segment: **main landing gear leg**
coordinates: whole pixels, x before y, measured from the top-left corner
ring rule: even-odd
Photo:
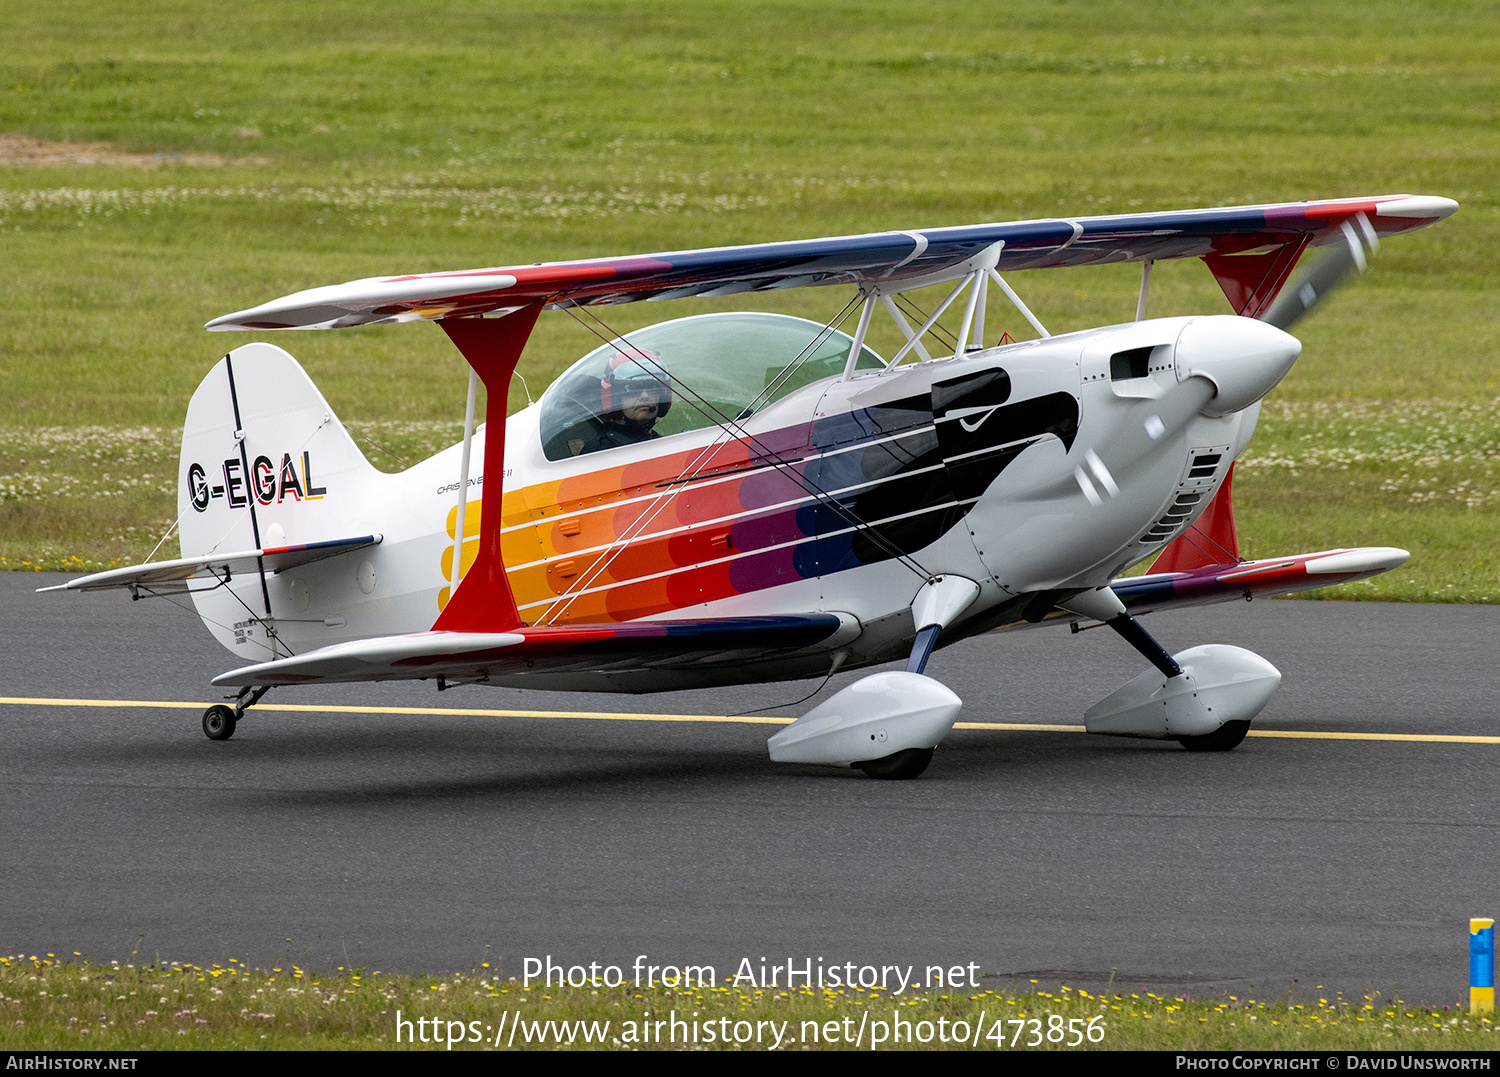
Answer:
[[[905,670],[907,674],[922,675],[943,629],[971,605],[980,593],[979,585],[967,578],[950,575],[942,575],[930,579],[919,591],[913,602],[912,612],[917,631]],[[905,748],[879,758],[857,761],[853,765],[872,778],[899,780],[915,778],[925,771],[934,756],[934,745]]]
[[[1172,656],[1130,615],[1123,612],[1106,623],[1127,641],[1169,679],[1182,675],[1182,669]],[[1233,750],[1246,738],[1251,724],[1249,720],[1227,721],[1212,733],[1180,736],[1175,738],[1182,747],[1190,751],[1205,752],[1224,752]]]
[[[235,698],[234,708],[223,704],[211,706],[203,713],[202,728],[208,739],[221,741],[230,739],[234,733],[238,722],[244,715],[246,710],[255,704],[270,690],[270,686],[261,686],[253,688],[247,687],[242,689]]]
[[[929,580],[919,591],[913,601],[912,612],[917,631],[905,670],[906,674],[922,675],[943,629],[967,609],[979,595],[981,589],[974,581],[955,575],[940,575]],[[898,780],[915,778],[925,771],[934,756],[935,744],[905,748],[875,759],[860,760],[851,764],[872,778]],[[958,707],[943,703],[953,709],[949,724],[957,717]],[[941,692],[951,696],[942,686],[930,681]],[[943,728],[938,736],[946,734],[948,728]],[[884,741],[885,733],[878,733],[879,738]]]
[[[1113,591],[1106,587],[1079,594],[1061,604],[1063,608],[1097,620],[1109,626],[1149,661],[1169,680],[1182,674],[1183,670],[1175,660],[1126,610],[1123,604]]]
[[[1104,622],[1123,638],[1168,679],[1182,675],[1182,669],[1172,656],[1131,616],[1123,611]]]
[[[857,762],[852,765],[870,777],[888,780],[908,780],[920,776],[931,763],[935,752],[935,747],[912,747],[879,758]],[[918,630],[906,668],[907,673],[922,674],[940,633],[941,625],[929,624]]]
[[[1154,666],[1085,711],[1085,725],[1090,733],[1175,739],[1189,751],[1218,752],[1233,750],[1246,737],[1251,721],[1267,703],[1281,678],[1277,669],[1259,656],[1242,648],[1219,645],[1203,645],[1172,656],[1127,612],[1117,596],[1106,587],[1072,596],[1062,606],[1108,625]]]

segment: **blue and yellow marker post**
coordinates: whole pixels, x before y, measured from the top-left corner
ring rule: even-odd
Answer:
[[[1494,950],[1494,919],[1474,918],[1470,920],[1470,1014],[1490,1014],[1494,1008],[1494,973],[1495,969]]]

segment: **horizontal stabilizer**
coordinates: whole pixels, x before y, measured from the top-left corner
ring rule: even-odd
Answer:
[[[292,657],[236,669],[214,678],[213,685],[231,687],[431,679],[473,683],[508,674],[576,673],[642,669],[702,669],[776,656],[833,649],[855,639],[861,631],[857,620],[846,614],[822,614],[628,622],[620,624],[523,627],[501,632],[433,631],[342,643]]]
[[[1115,580],[1110,586],[1132,615],[1164,609],[1294,593],[1369,578],[1404,564],[1411,556],[1404,550],[1387,546],[1343,549],[1207,566],[1181,572],[1157,573]]]
[[[192,581],[210,580],[223,583],[236,576],[259,571],[262,566],[267,573],[274,573],[380,543],[383,537],[377,534],[349,538],[228,553],[217,553],[115,569],[78,578],[56,586],[38,589],[42,591],[93,591],[117,588],[148,591],[153,594],[188,593]]]

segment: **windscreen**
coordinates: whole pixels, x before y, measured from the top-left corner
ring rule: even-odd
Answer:
[[[842,374],[853,339],[810,320],[768,313],[736,312],[689,317],[647,327],[594,350],[577,362],[546,391],[541,402],[540,426],[545,455],[553,461],[746,418],[799,388]],[[871,349],[862,347],[856,370],[879,370],[885,363]]]

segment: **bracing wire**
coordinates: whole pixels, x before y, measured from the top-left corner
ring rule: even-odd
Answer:
[[[571,590],[545,611],[537,623],[547,623],[559,615],[602,574],[625,547],[647,528],[688,480],[696,476],[726,438],[754,445],[769,466],[782,468],[803,488],[921,579],[930,578],[931,572],[810,479],[792,469],[797,462],[768,446],[740,425],[739,419],[747,416],[768,395],[785,383],[858,303],[861,297],[857,293],[811,342],[755,399],[741,415],[731,418],[675,376],[657,364],[624,335],[616,332],[586,307],[569,302],[557,305],[605,343],[628,346],[644,366],[655,366],[690,398],[692,405],[719,428],[719,436],[691,459],[650,510],[641,514],[622,537],[616,540]],[[595,325],[581,318],[574,310],[583,310]]]
[[[892,299],[903,312],[914,319],[917,325],[924,324],[928,316],[915,302],[906,297],[905,293],[898,292],[890,294]],[[927,330],[949,349],[956,348],[956,341],[940,323],[936,323]]]
[[[806,491],[822,501],[857,529],[867,530],[870,538],[921,578],[926,579],[932,575],[913,558],[840,503],[829,493],[804,474],[789,472]],[[738,418],[732,419],[687,386],[682,385],[696,401],[700,411],[733,438],[753,444],[774,461],[773,466],[789,468],[800,461],[786,459],[780,452],[769,447],[740,425]],[[610,344],[615,340],[626,340],[590,311],[583,308],[606,333],[614,335],[605,341]],[[858,296],[847,304],[828,328],[835,328],[859,300]],[[659,372],[670,377],[670,373],[658,365]],[[679,379],[673,377],[674,384],[683,384]],[[679,476],[679,482],[689,473],[685,472]],[[595,332],[604,340],[603,334]]]

